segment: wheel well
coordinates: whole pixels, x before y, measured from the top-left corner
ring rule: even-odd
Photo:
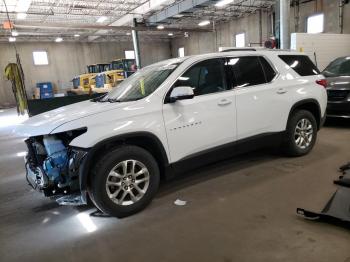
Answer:
[[[292,109],[290,115],[291,116],[293,112],[297,111],[298,110],[306,110],[310,112],[314,115],[315,119],[316,120],[318,129],[320,128],[321,122],[321,114],[319,104],[318,106],[317,102],[311,101],[307,101],[305,102],[297,103]]]
[[[85,168],[85,177],[86,181],[85,185],[88,186],[90,185],[91,174],[90,170],[92,169],[93,165],[97,163],[104,155],[104,153],[112,150],[117,147],[124,145],[133,145],[138,146],[148,151],[155,159],[159,167],[160,173],[162,177],[165,172],[166,167],[168,164],[168,159],[165,151],[161,143],[158,139],[148,135],[144,136],[140,135],[135,135],[137,136],[122,137],[110,140],[103,143],[97,146],[89,157],[89,166]]]

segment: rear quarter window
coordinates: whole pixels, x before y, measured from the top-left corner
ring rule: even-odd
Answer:
[[[305,76],[316,75],[320,74],[320,71],[318,69],[310,59],[308,56],[302,55],[279,55],[280,60],[281,59],[288,65],[296,72],[301,76]]]

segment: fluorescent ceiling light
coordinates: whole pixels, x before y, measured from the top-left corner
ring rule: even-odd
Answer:
[[[173,36],[175,34],[171,33],[168,33],[168,36]]]
[[[80,37],[80,35],[79,34],[75,34],[74,37]]]
[[[159,25],[158,24],[157,29],[161,30],[165,28],[164,27],[163,25]]]
[[[64,40],[60,37],[57,37],[55,40],[55,42],[62,42]]]
[[[16,41],[16,37],[9,37],[9,42],[15,42]]]
[[[210,21],[208,20],[206,20],[201,22],[197,25],[201,26],[205,26],[210,24]]]
[[[17,18],[18,20],[22,20],[26,19],[27,15],[26,13],[17,13]]]
[[[97,23],[101,23],[105,22],[108,18],[106,16],[102,16],[97,19]]]
[[[218,2],[214,5],[217,7],[222,7],[235,1],[233,0],[222,0]]]
[[[132,34],[129,32],[127,32],[126,35],[130,36]]]
[[[16,31],[12,31],[12,33],[11,33],[13,37],[15,37],[19,35],[20,34]]]

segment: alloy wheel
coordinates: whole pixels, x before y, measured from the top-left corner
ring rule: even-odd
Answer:
[[[304,149],[308,148],[311,144],[312,143],[313,135],[314,132],[312,124],[310,120],[306,118],[303,118],[299,120],[296,126],[294,134],[295,142],[295,143],[299,148]]]
[[[133,204],[139,201],[143,197],[147,190],[149,186],[150,179],[150,175],[148,170],[146,166],[141,162],[136,160],[127,160],[120,162],[115,166],[111,169],[106,180],[106,189],[108,197],[116,204],[125,206]]]

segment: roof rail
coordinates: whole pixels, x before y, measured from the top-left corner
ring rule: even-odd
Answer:
[[[254,48],[234,48],[230,49],[225,49],[219,52],[224,52],[239,51],[258,51]]]

